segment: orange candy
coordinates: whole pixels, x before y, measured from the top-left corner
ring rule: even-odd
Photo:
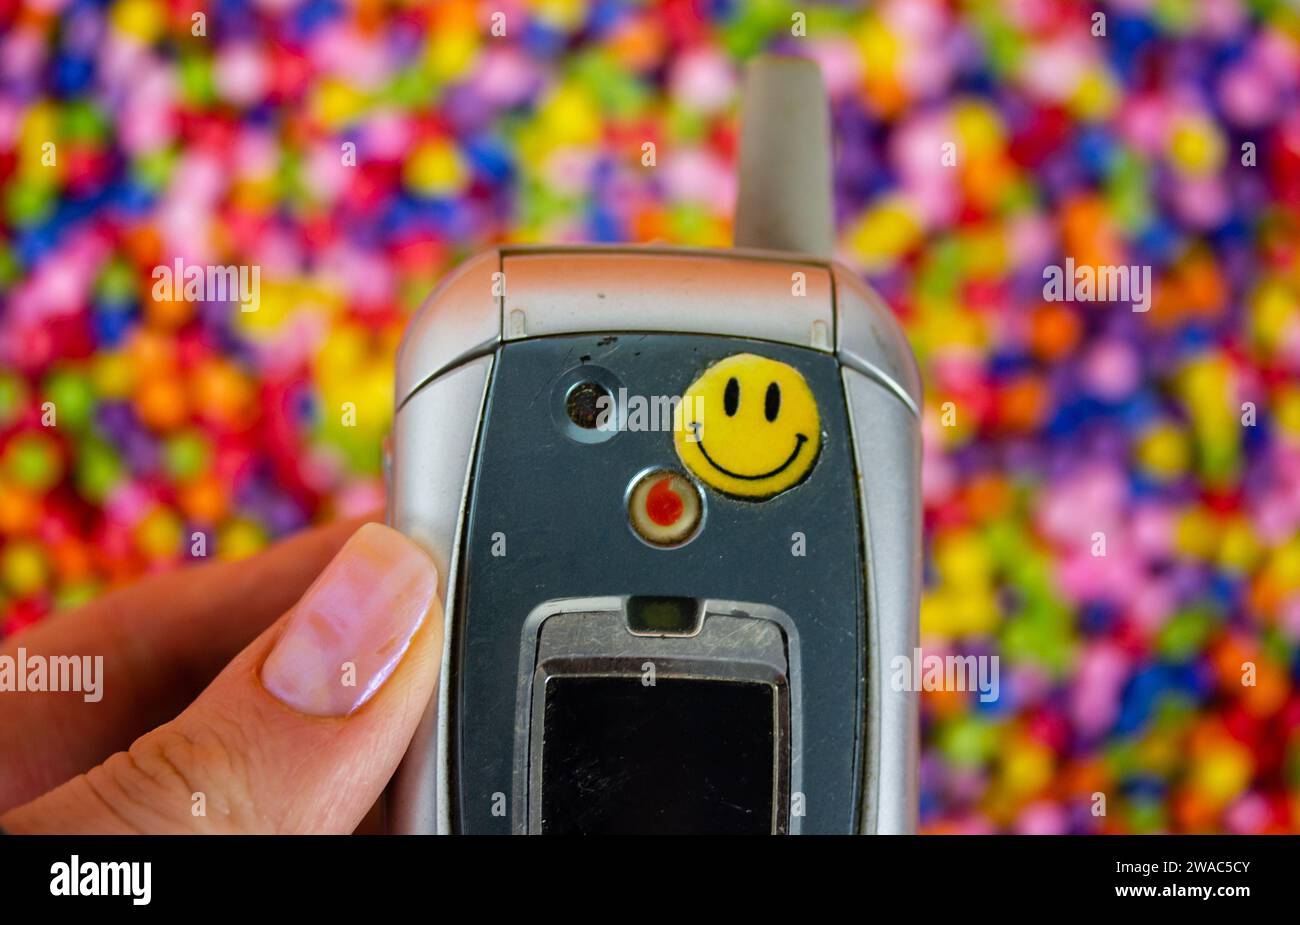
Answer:
[[[1258,658],[1255,661],[1254,685],[1241,685],[1241,698],[1248,711],[1255,716],[1264,717],[1271,716],[1281,707],[1288,695],[1289,687],[1285,669],[1270,659]]]
[[[977,522],[987,521],[1002,516],[1009,508],[1013,500],[1009,485],[1000,476],[989,474],[981,474],[972,479],[964,491],[965,507],[971,519]]]
[[[937,718],[960,716],[966,711],[969,694],[965,692],[940,690],[922,692],[921,696],[927,707],[927,713]]]
[[[641,70],[660,62],[664,56],[665,36],[652,16],[639,17],[635,23],[617,30],[611,37],[607,47],[610,54],[631,70]]]
[[[638,212],[633,222],[632,233],[634,241],[641,242],[648,242],[661,241],[668,237],[668,216],[660,209],[644,209]]]
[[[19,487],[0,483],[0,532],[9,535],[20,535],[29,534],[35,530],[39,524],[42,514],[41,504],[35,495]]]
[[[151,290],[143,300],[144,313],[150,324],[156,327],[171,331],[179,329],[193,318],[196,308],[196,303],[181,299],[177,300],[169,299],[155,300]]]
[[[147,327],[141,327],[135,331],[128,341],[126,352],[138,374],[142,376],[174,371],[176,364],[176,345],[171,336]]]
[[[237,430],[248,426],[256,412],[254,389],[246,376],[235,365],[223,360],[214,358],[203,361],[197,366],[192,375],[190,398],[199,417],[203,419]]]
[[[182,381],[176,375],[153,375],[138,385],[135,397],[135,409],[141,420],[148,426],[157,431],[168,431],[180,426],[188,420],[189,407]]]
[[[1005,431],[1023,433],[1033,431],[1043,422],[1048,409],[1048,397],[1040,379],[1036,375],[1027,374],[1018,377],[997,389],[995,412],[998,426]]]
[[[1188,833],[1204,833],[1217,831],[1218,810],[1211,802],[1191,788],[1185,788],[1176,792],[1173,797],[1173,816],[1176,821],[1176,831]]]
[[[95,577],[94,562],[87,545],[74,538],[68,538],[57,544],[51,550],[51,556],[61,583],[66,585],[91,580]]]
[[[204,524],[216,524],[225,518],[229,510],[229,498],[227,490],[216,476],[209,474],[197,479],[181,488],[178,493],[178,504],[188,519]]]
[[[1118,265],[1123,263],[1119,238],[1113,217],[1102,198],[1092,195],[1075,197],[1064,204],[1060,212],[1065,255],[1073,257],[1076,268],[1088,265]]]
[[[1064,303],[1045,303],[1034,311],[1030,319],[1029,336],[1029,346],[1034,355],[1045,361],[1054,361],[1072,352],[1080,341],[1081,323],[1076,313]]]
[[[1065,797],[1077,798],[1091,801],[1095,793],[1107,793],[1110,785],[1110,777],[1102,761],[1096,758],[1072,762],[1064,767],[1055,784]]]

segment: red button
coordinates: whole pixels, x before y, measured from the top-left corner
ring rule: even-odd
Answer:
[[[634,480],[628,493],[628,511],[631,524],[637,535],[652,545],[668,547],[682,545],[695,535],[702,519],[703,500],[695,483],[679,472],[665,469],[654,469],[641,474]]]

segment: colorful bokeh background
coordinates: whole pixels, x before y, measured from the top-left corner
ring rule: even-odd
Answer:
[[[925,376],[926,589],[921,618],[926,651],[1000,655],[1001,697],[986,705],[967,692],[923,695],[922,829],[943,832],[1300,832],[1300,13],[1280,0],[957,0],[838,4],[774,2],[452,2],[0,0],[0,636],[146,573],[192,559],[196,530],[216,557],[243,557],[299,526],[381,504],[380,444],[391,420],[392,357],[405,320],[439,277],[476,249],[495,242],[661,241],[725,247],[730,239],[739,65],[764,48],[812,57],[822,65],[834,104],[839,257],[879,287],[908,331]],[[1071,256],[1077,263],[1150,265],[1155,298],[1145,314],[1124,304],[1044,302],[1042,270]],[[151,271],[175,260],[262,267],[261,307],[153,300]],[[643,142],[657,144],[657,166],[641,165]],[[957,166],[940,163],[944,143],[953,142]],[[505,36],[491,35],[493,13],[504,13]]]

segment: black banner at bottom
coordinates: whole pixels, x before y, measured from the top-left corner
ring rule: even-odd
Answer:
[[[182,912],[290,911],[295,914],[371,912],[428,902],[440,909],[467,898],[484,912],[532,906],[547,916],[577,906],[586,918],[612,907],[646,914],[690,893],[693,907],[720,902],[732,909],[764,904],[777,896],[821,903],[848,899],[861,909],[907,902],[917,914],[989,909],[1065,910],[1099,905],[1182,912],[1192,905],[1224,914],[1261,901],[1273,905],[1293,898],[1296,837],[1182,837],[1039,838],[964,837],[734,839],[509,839],[338,837],[123,838],[71,837],[0,838],[0,902],[10,914],[37,905],[121,915]]]

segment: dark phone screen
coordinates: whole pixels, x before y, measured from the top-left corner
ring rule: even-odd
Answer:
[[[555,677],[546,681],[542,767],[542,831],[547,834],[704,833],[767,834],[773,830],[773,796],[776,753],[775,688],[767,683],[671,678],[659,678],[653,686],[643,685],[640,677]]]

